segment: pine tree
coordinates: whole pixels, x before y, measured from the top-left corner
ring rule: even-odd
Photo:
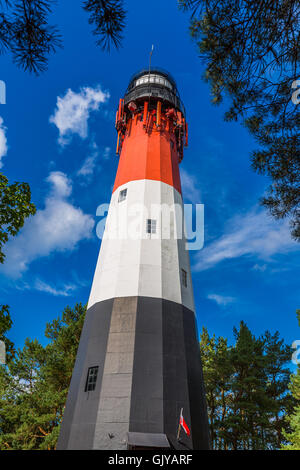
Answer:
[[[284,431],[288,430],[289,426],[285,421],[286,414],[290,413],[296,402],[288,391],[288,387],[291,375],[290,367],[287,367],[291,359],[292,349],[289,345],[285,345],[283,339],[279,338],[279,331],[272,335],[267,331],[262,337],[264,344],[264,349],[266,357],[266,363],[265,370],[267,378],[266,389],[267,396],[271,401],[271,408],[269,413],[267,425],[262,429],[262,433],[265,443],[268,443],[268,447],[274,449],[279,449],[281,445],[285,442]]]
[[[45,335],[50,343],[44,347],[36,340],[27,339],[23,348],[18,350],[14,357],[8,362],[7,368],[0,367],[0,449],[54,449],[58,437],[60,424],[67,395],[86,310],[81,304],[77,304],[72,310],[69,306],[63,311],[62,316],[47,325]]]
[[[9,306],[7,305],[0,305],[0,340],[4,342],[6,351],[6,360],[7,362],[14,356],[15,352],[15,350],[13,342],[7,337],[7,333],[11,328],[13,323],[11,318]]]
[[[277,449],[286,441],[285,433],[289,428],[289,424],[284,421],[285,415],[293,408],[294,400],[288,392],[288,385],[290,372],[286,365],[291,356],[291,348],[284,344],[277,331],[273,336],[268,332],[256,339],[243,321],[238,329],[234,328],[235,344],[229,347],[227,340],[223,338],[210,337],[206,329],[203,329],[200,343],[207,400],[210,431],[214,449],[227,450]]]
[[[200,347],[203,366],[203,371],[206,388],[206,395],[208,410],[208,414],[211,439],[214,449],[225,449],[226,447],[224,432],[224,422],[226,418],[228,409],[228,403],[229,383],[230,377],[233,371],[230,361],[229,349],[225,338],[219,337],[217,340],[214,335],[210,338],[207,330],[203,328],[200,340]]]
[[[234,327],[234,334],[236,341],[235,347],[231,349],[231,360],[234,370],[231,380],[230,387],[231,391],[230,406],[230,412],[228,413],[226,425],[231,437],[231,445],[233,450],[239,450],[260,449],[264,448],[263,442],[258,429],[267,422],[266,413],[269,408],[270,404],[267,398],[265,389],[266,379],[265,368],[266,362],[263,353],[263,343],[260,339],[256,339],[252,334],[244,322],[241,322],[239,330]],[[264,411],[263,415],[261,412],[262,408]]]
[[[296,240],[300,240],[300,144],[299,139],[300,117],[298,101],[299,93],[299,56],[300,37],[299,30],[300,12],[298,0],[274,0],[270,1],[252,0],[180,0],[180,4],[183,9],[192,13],[190,31],[193,38],[196,42],[202,59],[206,64],[205,79],[210,83],[214,104],[219,104],[225,96],[230,102],[229,108],[225,115],[226,120],[239,120],[253,135],[259,147],[251,156],[253,169],[259,173],[267,175],[271,181],[268,195],[262,198],[262,203],[275,218],[288,217],[291,221],[291,233]]]
[[[300,450],[300,364],[298,364],[297,372],[291,376],[291,381],[289,387],[291,393],[295,400],[295,404],[294,408],[288,415],[286,419],[287,423],[290,428],[290,432],[282,431],[288,443],[281,448],[288,450]],[[297,310],[298,321],[300,327],[300,310]]]

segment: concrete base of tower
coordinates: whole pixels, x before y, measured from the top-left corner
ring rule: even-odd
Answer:
[[[194,312],[179,304],[163,299],[144,297],[123,297],[98,302],[88,309],[71,382],[57,449],[88,449],[123,450],[128,448],[128,436],[143,436],[144,441],[158,442],[164,434],[174,449],[209,449],[210,445],[205,395],[196,325]],[[191,433],[189,437],[182,431],[178,443],[177,432],[181,407]],[[88,376],[90,368],[97,368],[97,379],[93,390],[88,390]]]

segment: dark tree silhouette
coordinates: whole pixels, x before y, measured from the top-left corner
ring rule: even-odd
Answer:
[[[231,105],[225,116],[226,120],[240,120],[254,136],[260,148],[252,154],[252,167],[259,173],[268,175],[272,181],[268,194],[262,198],[262,203],[277,218],[289,217],[291,224],[292,236],[299,241],[300,237],[300,151],[299,138],[300,116],[297,100],[292,101],[293,87],[300,85],[295,81],[300,78],[299,69],[299,53],[300,31],[299,27],[300,11],[299,0],[178,0],[182,9],[191,13],[190,31],[200,51],[200,56],[206,64],[205,79],[210,83],[213,95],[213,102],[218,105],[224,96],[230,99]]]
[[[84,9],[90,13],[89,23],[95,26],[93,33],[97,38],[96,44],[100,46],[104,50],[110,50],[111,44],[112,42],[116,48],[120,48],[122,37],[122,32],[125,25],[125,21],[126,13],[123,7],[123,2],[119,0],[100,1],[98,0],[86,0],[84,3]]]
[[[1,31],[0,35],[1,53],[11,51],[15,64],[24,69],[37,74],[46,70],[48,55],[56,50],[60,45],[60,37],[58,31],[54,26],[48,25],[48,16],[51,12],[52,1],[28,0],[19,0],[15,2],[8,0],[1,1]]]
[[[56,52],[57,48],[62,46],[61,36],[56,26],[49,24],[49,17],[56,2],[55,0],[17,0],[13,2],[9,0],[0,0],[0,55],[10,51],[17,66],[23,69],[38,75],[47,69],[49,55]],[[126,13],[124,9],[122,0],[87,0],[82,2],[83,9],[89,13],[89,23],[94,26],[93,34],[97,37],[97,43],[103,50],[110,50],[112,42],[116,48],[120,47]]]

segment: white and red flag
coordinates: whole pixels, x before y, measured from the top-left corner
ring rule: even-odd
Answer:
[[[179,424],[183,429],[188,436],[190,436],[190,430],[187,424],[184,419],[183,414],[183,409],[181,409],[180,417],[180,421]]]

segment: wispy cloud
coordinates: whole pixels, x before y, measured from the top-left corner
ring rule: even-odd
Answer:
[[[229,304],[236,302],[236,298],[229,296],[225,296],[217,294],[210,294],[206,296],[208,299],[214,301],[220,306],[226,306]]]
[[[105,147],[103,154],[103,158],[106,160],[110,158],[111,152],[111,148],[109,147]]]
[[[9,292],[9,289],[23,291],[37,291],[56,296],[70,297],[74,292],[90,285],[91,281],[89,279],[88,281],[78,277],[77,271],[71,271],[68,282],[64,282],[56,279],[50,283],[44,280],[39,277],[35,277],[30,280],[22,278],[18,279],[7,279],[6,288],[1,285],[1,291]]]
[[[67,145],[71,140],[74,134],[79,135],[82,139],[86,139],[88,135],[88,122],[91,112],[98,111],[101,103],[105,103],[109,98],[109,93],[102,91],[100,85],[94,88],[88,87],[81,88],[78,94],[69,88],[63,97],[57,97],[57,101],[56,108],[53,115],[49,119],[51,123],[55,124],[59,131],[59,137],[58,141],[61,146]]]
[[[101,155],[97,145],[94,141],[91,145],[91,150],[88,156],[87,156],[79,170],[77,172],[77,176],[81,178],[80,184],[84,186],[90,183],[94,174],[95,170],[101,168],[100,164],[99,159],[107,160],[110,156],[111,152],[111,147],[105,147]]]
[[[71,284],[66,284],[59,288],[53,286],[45,282],[40,279],[37,279],[34,285],[35,290],[36,290],[50,294],[50,295],[67,297],[71,295],[75,290],[77,290],[78,286]]]
[[[258,208],[254,208],[245,215],[239,215],[230,220],[225,228],[225,232],[222,236],[205,247],[196,256],[196,262],[193,268],[197,271],[201,271],[212,268],[223,261],[246,256],[266,261],[271,261],[277,255],[295,251],[300,249],[300,245],[291,239],[288,220],[277,221],[270,217],[266,212]]]
[[[7,130],[4,124],[3,118],[0,115],[0,168],[4,167],[3,166],[2,159],[7,153],[8,148],[7,145],[6,130]]]
[[[39,258],[48,256],[55,252],[71,251],[75,249],[80,241],[91,237],[94,224],[93,218],[74,205],[68,200],[72,191],[72,182],[63,172],[55,171],[48,176],[47,181],[50,185],[50,189],[44,204],[44,208],[37,211],[36,215],[26,221],[22,230],[18,236],[12,239],[6,244],[5,251],[6,256],[5,263],[0,266],[0,271],[9,277],[14,278],[20,277],[28,268],[33,261]]]
[[[87,157],[84,161],[80,169],[78,170],[77,175],[78,176],[90,179],[90,178],[93,174],[96,166],[96,162],[98,158],[99,154],[98,148],[96,143],[94,142],[93,141],[92,148],[92,152]]]
[[[261,265],[256,263],[252,268],[254,271],[265,272],[267,268],[267,264],[263,264]]]
[[[195,176],[189,173],[185,170],[181,169],[180,173],[181,177],[182,191],[184,198],[191,201],[192,202],[196,203],[200,203],[200,193],[199,186],[195,177]]]

